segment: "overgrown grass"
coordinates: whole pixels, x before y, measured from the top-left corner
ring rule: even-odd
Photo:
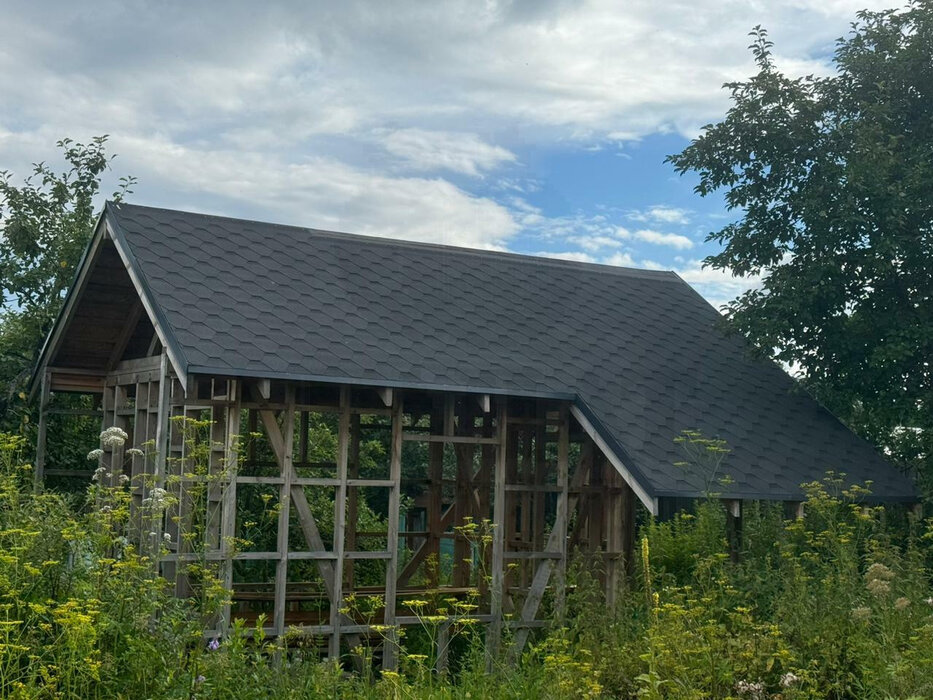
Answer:
[[[23,440],[0,435],[0,698],[556,698],[589,697],[700,698],[896,698],[933,696],[933,594],[929,576],[933,523],[893,517],[892,511],[864,506],[864,489],[844,489],[836,477],[808,485],[804,519],[785,521],[779,508],[765,504],[746,505],[740,562],[729,561],[723,508],[712,499],[671,521],[644,526],[637,560],[614,609],[606,608],[593,567],[582,560],[572,570],[566,625],[538,636],[519,659],[509,658],[508,639],[489,670],[482,629],[466,624],[452,648],[449,671],[439,674],[413,634],[403,649],[398,673],[354,673],[336,664],[321,662],[308,640],[292,637],[287,647],[237,626],[228,639],[209,644],[203,640],[201,622],[223,596],[176,601],[153,571],[152,558],[141,555],[120,533],[128,499],[127,485],[91,488],[88,506],[77,511],[55,493],[32,494],[30,468],[21,457]]]

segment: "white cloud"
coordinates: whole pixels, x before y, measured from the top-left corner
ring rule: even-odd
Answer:
[[[702,260],[689,260],[685,265],[674,270],[679,276],[692,286],[714,306],[720,308],[749,289],[759,288],[762,280],[758,277],[735,277],[728,272],[707,267],[703,267]]]
[[[653,206],[645,210],[639,210],[631,212],[627,216],[630,220],[655,223],[684,225],[689,223],[688,211],[681,208],[666,206]]]
[[[415,128],[390,131],[380,129],[375,132],[378,141],[387,151],[400,158],[411,168],[424,171],[447,170],[474,176],[516,160],[515,155],[506,149],[486,143],[474,134],[424,130]]]
[[[430,3],[302,0],[262,3],[127,3],[105,0],[88,5],[63,1],[6,0],[0,32],[0,168],[24,175],[35,160],[58,160],[53,143],[64,135],[79,139],[110,132],[117,172],[140,177],[134,201],[369,233],[494,248],[526,244],[632,266],[642,244],[691,251],[693,240],[667,230],[688,224],[691,212],[661,203],[633,213],[644,229],[619,229],[615,214],[584,210],[559,218],[518,198],[550,192],[542,171],[521,172],[517,157],[569,144],[574,148],[614,148],[622,159],[636,153],[637,140],[660,132],[694,136],[701,124],[720,117],[729,99],[721,84],[753,73],[746,33],[756,23],[770,28],[779,65],[795,72],[825,73],[833,41],[861,7],[882,9],[889,0],[672,0],[668,2],[601,0],[439,0]],[[695,283],[720,294],[729,282],[704,279]]]
[[[626,267],[639,267],[639,266],[630,254],[620,252],[606,258],[602,262],[605,264]]]
[[[534,253],[540,257],[578,262],[592,263],[597,262],[595,258],[585,253],[573,251],[557,252],[545,252]]]
[[[621,238],[627,240],[636,240],[651,244],[672,247],[679,250],[689,249],[694,246],[694,242],[688,237],[678,234],[665,233],[647,229],[638,230],[633,232],[623,227],[617,228],[617,235]]]
[[[519,227],[509,210],[489,199],[472,196],[444,180],[435,178],[392,177],[367,172],[330,159],[316,158],[293,164],[262,153],[234,151],[200,150],[149,139],[127,140],[119,142],[120,151],[148,165],[140,177],[156,177],[172,183],[176,191],[169,198],[191,191],[223,197],[230,203],[247,200],[263,208],[269,220],[318,228],[490,249],[502,249]]]

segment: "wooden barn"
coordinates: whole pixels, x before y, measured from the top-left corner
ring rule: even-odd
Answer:
[[[89,478],[80,465],[55,463],[45,437],[52,418],[99,420],[130,435],[123,445],[104,445],[100,464],[113,484],[128,475],[142,547],[158,539],[159,565],[183,596],[197,586],[186,573],[190,562],[209,562],[234,596],[210,633],[224,633],[232,619],[266,615],[270,635],[298,627],[336,656],[378,625],[414,625],[423,600],[471,600],[478,608],[447,604],[452,621],[464,610],[494,628],[513,627],[517,642],[562,612],[568,558],[575,552],[590,559],[611,600],[632,557],[638,509],[657,515],[709,491],[701,473],[675,465],[685,459],[674,439],[686,428],[726,440],[731,450],[721,469],[731,483],[716,490],[737,520],[744,500],[801,501],[801,485],[837,469],[856,482],[871,481],[874,498],[890,503],[917,500],[912,483],[806,394],[778,366],[750,358],[741,339],[724,333],[718,312],[674,273],[629,269],[359,236],[122,204],[107,204],[58,321],[45,344],[34,382],[42,402],[36,470],[39,479]],[[347,603],[376,596],[385,607],[366,617]],[[59,407],[56,396],[88,394],[87,410]]]

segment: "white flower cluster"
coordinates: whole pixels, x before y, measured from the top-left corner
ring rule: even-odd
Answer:
[[[168,492],[164,489],[156,487],[152,489],[152,490],[147,498],[143,499],[142,504],[144,507],[148,507],[154,510],[162,510],[166,507]]]
[[[144,453],[141,449],[137,448],[131,448],[126,451],[126,455],[136,457],[143,457]]]
[[[91,451],[87,454],[87,459],[91,461],[98,460],[104,455],[104,451],[98,448]]]
[[[800,678],[792,672],[789,672],[782,675],[780,682],[781,686],[785,688],[789,688],[799,682]]]
[[[763,697],[764,689],[764,683],[741,680],[736,683],[735,688],[740,695],[747,695],[753,698],[759,698]]]
[[[108,478],[112,475],[105,470],[107,469],[103,466],[99,466],[95,471],[92,477],[92,481],[98,481],[105,476]]]
[[[111,447],[118,447],[123,445],[129,437],[125,431],[116,426],[111,426],[103,431],[100,435],[101,442],[104,446]]]

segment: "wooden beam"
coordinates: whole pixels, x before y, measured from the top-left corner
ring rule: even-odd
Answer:
[[[233,556],[235,549],[235,534],[237,494],[237,480],[239,449],[238,440],[240,432],[240,401],[241,393],[239,380],[231,379],[228,385],[228,398],[231,402],[226,411],[224,450],[226,478],[222,495],[220,540],[220,550],[223,563],[222,578],[224,587],[229,591],[233,591]],[[225,636],[229,631],[232,623],[230,602],[226,602],[221,611],[220,630]]]
[[[132,257],[122,241],[115,235],[108,222],[104,218],[103,223],[107,234],[113,242],[115,248],[123,263],[129,277],[159,337],[165,352],[183,388],[187,386],[187,366],[182,362],[182,358],[176,353],[176,349],[168,342],[168,329],[162,327],[155,310],[154,302],[148,298],[145,292],[146,287],[142,283],[140,276],[131,263]]]
[[[276,568],[273,616],[273,626],[276,635],[283,635],[285,631],[285,621],[287,582],[287,572],[289,541],[288,542],[290,516],[291,494],[291,481],[294,475],[293,456],[295,424],[294,397],[294,385],[288,385],[286,392],[289,407],[285,412],[283,430],[280,435],[282,455],[280,470],[283,480],[280,490],[277,537],[277,550],[279,557]]]
[[[271,379],[258,379],[256,382],[256,388],[261,399],[268,401],[271,396]]]
[[[495,526],[493,534],[490,593],[491,597],[490,609],[492,620],[487,638],[487,671],[492,671],[498,652],[502,634],[503,612],[504,564],[505,533],[504,529],[506,518],[505,500],[506,466],[506,453],[508,436],[507,423],[507,405],[505,397],[497,400],[497,433],[498,443],[494,474],[494,482],[493,522]]]
[[[34,470],[34,491],[38,493],[42,489],[46,457],[47,437],[47,418],[50,395],[51,379],[50,373],[48,369],[43,371],[41,382],[39,405],[39,418],[38,423],[36,452]]]
[[[343,576],[346,530],[346,511],[350,429],[350,388],[343,385],[340,389],[340,409],[338,425],[337,460],[337,475],[338,484],[335,490],[335,506],[333,542],[335,558],[334,562],[333,589],[330,611],[330,623],[333,630],[330,638],[329,653],[331,659],[336,660],[340,658],[341,618],[340,608],[343,604]]]
[[[403,414],[401,397],[397,397],[393,408],[391,444],[390,449],[390,479],[394,482],[389,494],[388,531],[387,535],[390,558],[387,564],[384,617],[385,623],[390,629],[383,653],[383,669],[394,669],[397,664],[398,654],[397,644],[398,638],[397,631],[393,627],[396,623],[398,557],[400,504]]]
[[[120,361],[144,311],[142,302],[137,298],[130,309],[127,319],[120,333],[116,340],[106,366],[109,371]]]

